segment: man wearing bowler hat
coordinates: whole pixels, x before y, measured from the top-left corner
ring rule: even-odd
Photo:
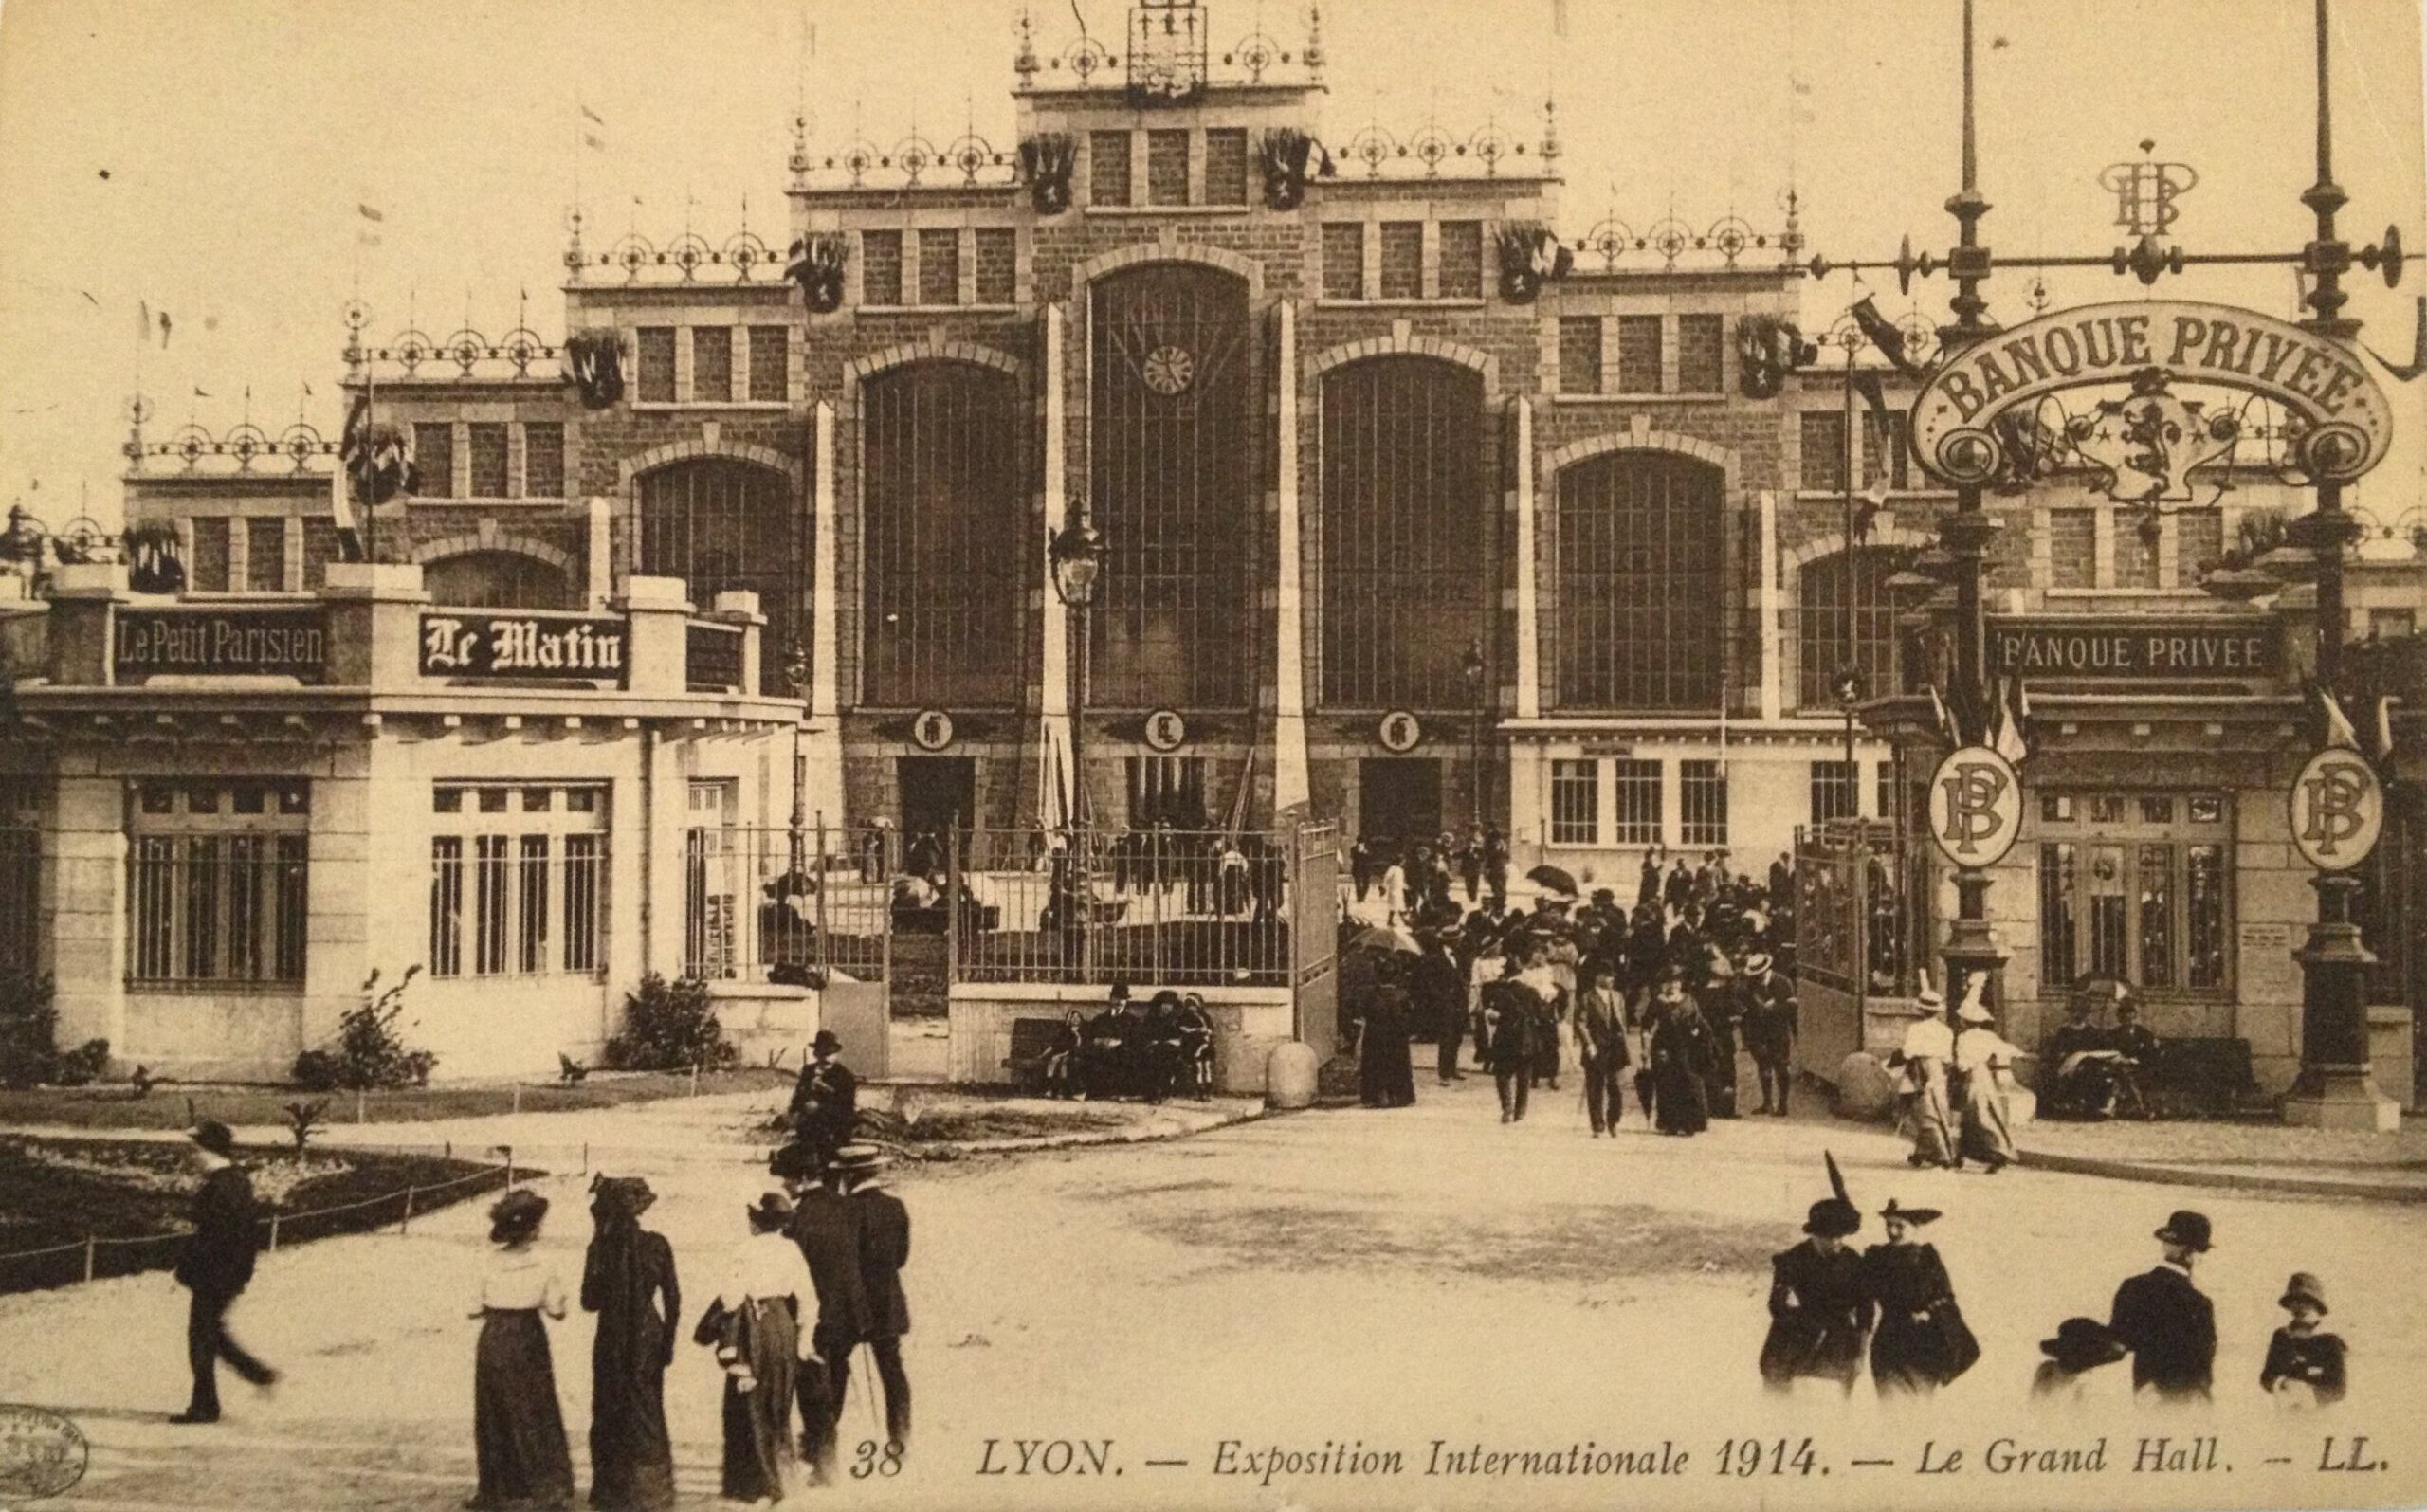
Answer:
[[[192,1131],[195,1160],[205,1174],[192,1209],[192,1231],[175,1266],[174,1278],[192,1293],[187,1344],[193,1384],[188,1409],[171,1420],[184,1425],[218,1422],[221,1412],[216,1383],[216,1363],[223,1358],[245,1379],[260,1388],[274,1385],[278,1373],[239,1346],[226,1332],[226,1313],[252,1278],[259,1243],[257,1211],[249,1177],[234,1161],[232,1133],[225,1123],[206,1120]]]
[[[2198,1257],[2211,1249],[2211,1222],[2204,1214],[2187,1210],[2175,1211],[2154,1236],[2162,1244],[2162,1262],[2148,1272],[2126,1280],[2115,1294],[2108,1327],[2132,1353],[2134,1388],[2169,1403],[2210,1400],[2217,1338],[2213,1303],[2194,1284],[2192,1270]]]
[[[818,1485],[830,1480],[850,1352],[868,1336],[869,1311],[862,1266],[861,1211],[848,1194],[848,1180],[839,1152],[825,1162],[819,1181],[800,1189],[789,1229],[807,1265],[816,1296],[815,1319],[809,1329],[814,1357],[800,1368],[797,1392],[803,1432],[803,1456]]]
[[[816,1156],[809,1170],[819,1171],[836,1149],[849,1139],[856,1111],[857,1078],[838,1058],[842,1041],[830,1029],[820,1029],[812,1042],[811,1058],[799,1074],[789,1110],[794,1143],[809,1145]]]

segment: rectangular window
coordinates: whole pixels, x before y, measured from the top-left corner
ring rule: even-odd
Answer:
[[[599,944],[603,935],[604,853],[603,836],[595,834],[569,834],[565,838],[564,917],[564,969],[570,973],[596,972],[604,965]]]
[[[1205,203],[1219,206],[1243,206],[1249,203],[1247,130],[1240,128],[1209,128],[1205,134]]]
[[[189,585],[195,592],[223,592],[231,590],[231,520],[226,517],[193,517],[190,521],[192,539],[192,564]]]
[[[131,821],[128,855],[129,984],[159,988],[204,987],[222,990],[301,985],[308,908],[308,798],[281,802],[279,814],[270,813],[266,788],[256,784],[145,788]]]
[[[900,306],[903,301],[903,233],[898,230],[866,230],[861,233],[862,304],[872,306]]]
[[[1842,493],[1846,485],[1846,458],[1847,437],[1844,414],[1838,410],[1805,410],[1800,413],[1800,460],[1799,485],[1802,490]]]
[[[1380,225],[1379,294],[1381,299],[1406,301],[1422,298],[1422,256],[1424,226],[1422,222],[1385,222]]]
[[[466,426],[469,479],[467,497],[481,499],[497,499],[508,497],[508,427],[502,423],[473,423]]]
[[[447,830],[432,840],[429,968],[434,976],[591,974],[604,966],[606,836],[601,786],[501,788],[440,784],[433,788],[432,809]]]
[[[1810,774],[1810,799],[1812,822],[1817,824],[1858,817],[1858,770],[1842,759],[1813,761]]]
[[[340,557],[341,551],[338,529],[333,519],[308,518],[302,521],[302,587],[305,592],[313,592],[324,586],[327,564]]]
[[[2050,587],[2087,589],[2095,586],[2095,510],[2084,508],[2051,509],[2046,516],[2050,553]]]
[[[418,496],[428,498],[448,498],[454,496],[454,428],[451,422],[423,422],[412,425],[414,490]]]
[[[1899,819],[1898,793],[1894,764],[1890,761],[1883,761],[1875,770],[1875,813],[1880,819],[1893,821]],[[1914,822],[1925,823],[1925,817]]]
[[[287,522],[283,517],[249,517],[246,521],[247,556],[246,589],[256,592],[282,592],[285,591],[285,549]]]
[[[959,303],[959,230],[956,228],[922,228],[918,233],[919,267],[919,302],[925,305],[944,306]]]
[[[1662,763],[1654,759],[1618,758],[1614,763],[1614,794],[1615,802],[1615,844],[1623,846],[1646,846],[1659,843],[1662,837],[1664,803]]]
[[[2070,842],[2042,844],[2039,860],[2041,981],[2051,987],[2063,987],[2077,979],[2076,871],[2078,847]]]
[[[976,301],[982,305],[1010,305],[1016,301],[1016,229],[1009,227],[980,228],[976,230]]]
[[[2381,640],[2405,638],[2417,634],[2416,612],[2408,608],[2371,608],[2368,612],[2367,632],[2370,638]]]
[[[1190,133],[1187,129],[1160,129],[1147,132],[1147,175],[1148,204],[1156,206],[1181,206],[1188,204]]]
[[[1598,759],[1553,760],[1551,774],[1551,809],[1550,840],[1553,845],[1584,846],[1598,843],[1599,767]]]
[[[2144,845],[2138,847],[2135,893],[2138,921],[2141,986],[2161,989],[2174,985],[2175,940],[2174,924],[2176,900],[2173,874],[2173,847],[2163,845]]]
[[[2213,991],[2227,987],[2228,915],[2226,901],[2227,851],[2222,844],[2198,844],[2185,847],[2186,963],[2185,985],[2193,990]]]
[[[1134,830],[1147,830],[1161,822],[1177,831],[1201,833],[1213,828],[1206,799],[1204,759],[1196,756],[1149,756],[1126,759],[1128,822]]]
[[[1688,846],[1725,846],[1728,842],[1728,789],[1724,772],[1720,762],[1709,759],[1684,759],[1680,765],[1681,844]]]
[[[789,329],[778,324],[749,327],[748,345],[748,398],[754,402],[785,402],[789,396]]]
[[[635,398],[642,403],[673,403],[676,397],[676,329],[670,326],[638,327],[636,334],[637,348]]]
[[[1363,298],[1364,226],[1355,222],[1324,223],[1322,232],[1322,286],[1324,299],[1352,300]]]
[[[561,422],[534,422],[523,425],[524,446],[523,497],[537,499],[557,499],[565,496],[565,432]]]
[[[692,357],[692,400],[699,402],[729,403],[734,396],[733,336],[728,326],[695,326],[690,328]]]
[[[1091,183],[1091,203],[1101,206],[1126,206],[1132,203],[1131,137],[1127,131],[1096,131],[1089,134],[1089,164]]]
[[[500,975],[505,969],[509,890],[507,837],[502,835],[475,836],[474,971],[478,975]]]
[[[1710,394],[1723,392],[1724,318],[1715,314],[1690,314],[1678,317],[1678,392]]]
[[[1559,381],[1560,393],[1597,394],[1601,392],[1603,320],[1597,316],[1563,317],[1559,321]]]
[[[1629,315],[1617,317],[1618,339],[1617,392],[1633,394],[1652,394],[1664,392],[1662,318],[1655,315]]]
[[[1483,292],[1482,224],[1478,221],[1445,221],[1438,224],[1437,287],[1440,299],[1481,299]]]
[[[1866,410],[1861,420],[1865,483],[1884,481],[1889,488],[1901,490],[1909,486],[1908,449],[1907,443],[1907,415],[1893,410],[1883,416]]]
[[[433,837],[430,908],[429,971],[433,976],[451,977],[462,974],[463,856],[464,842],[460,836],[447,835]]]
[[[516,958],[517,969],[525,975],[545,972],[549,959],[549,891],[551,837],[545,834],[524,834],[520,841],[518,889],[519,925]]]
[[[2086,883],[2089,956],[2087,965],[2089,975],[2130,981],[2127,929],[2129,925],[2124,847],[2109,844],[2088,847],[2089,863]]]

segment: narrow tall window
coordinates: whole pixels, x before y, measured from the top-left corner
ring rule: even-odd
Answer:
[[[1092,204],[1102,206],[1129,206],[1132,202],[1131,138],[1128,131],[1098,131],[1089,133],[1089,164]]]
[[[1010,305],[1016,301],[1017,231],[1010,227],[978,228],[976,232],[976,302],[984,305]]]
[[[469,476],[467,497],[481,499],[505,498],[508,493],[508,427],[502,423],[473,423],[466,426]]]
[[[784,402],[788,397],[789,329],[778,324],[749,328],[749,398],[754,402]]]
[[[1482,224],[1478,221],[1445,221],[1438,224],[1437,293],[1443,299],[1480,299],[1483,293]]]
[[[192,566],[190,579],[192,589],[197,592],[224,592],[231,590],[231,519],[228,517],[192,517],[190,521],[192,538]]]
[[[1614,763],[1615,811],[1615,843],[1622,846],[1648,846],[1661,842],[1664,816],[1662,763],[1654,759],[1618,758]]]
[[[1714,394],[1723,391],[1724,318],[1718,315],[1690,314],[1678,317],[1678,391],[1683,393]]]
[[[524,465],[523,496],[535,499],[558,499],[565,495],[565,433],[563,424],[553,422],[533,422],[524,424]]]
[[[449,422],[425,422],[412,425],[415,492],[425,498],[447,498],[454,496],[454,465],[453,425]]]
[[[1839,410],[1812,410],[1802,411],[1799,418],[1800,462],[1799,485],[1802,490],[1842,493],[1846,485],[1847,436],[1844,414]]]
[[[1205,132],[1205,202],[1210,205],[1236,206],[1248,204],[1249,191],[1247,131],[1241,128],[1211,128]]]
[[[1322,285],[1324,299],[1351,300],[1363,298],[1363,267],[1364,226],[1359,222],[1324,223],[1322,232]]]
[[[941,307],[959,303],[959,230],[956,228],[931,228],[918,231],[919,266],[919,303]]]
[[[872,306],[898,306],[903,303],[903,233],[898,230],[866,230],[861,233],[862,304]]]
[[[1151,130],[1147,135],[1147,172],[1148,204],[1155,206],[1179,206],[1188,204],[1189,154],[1191,134],[1187,129]]]
[[[1555,845],[1584,846],[1598,842],[1599,761],[1596,758],[1553,760],[1551,775],[1551,843]]]
[[[1384,300],[1410,301],[1422,298],[1422,256],[1424,225],[1421,221],[1383,222],[1380,227],[1379,296]]]
[[[639,327],[636,332],[637,351],[636,400],[646,403],[673,403],[676,397],[675,328],[668,326]]]
[[[725,326],[703,326],[690,327],[692,356],[692,400],[700,402],[726,403],[732,401],[734,373],[732,328]]]
[[[246,522],[247,551],[246,588],[254,592],[280,592],[285,591],[285,547],[288,522],[282,517],[249,517]]]
[[[1728,790],[1724,767],[1716,760],[1688,758],[1680,762],[1681,843],[1687,846],[1723,847],[1728,844]]]
[[[1617,317],[1618,339],[1617,391],[1632,394],[1652,394],[1664,392],[1662,317],[1630,315]]]
[[[1562,317],[1559,323],[1559,392],[1570,394],[1598,394],[1602,389],[1602,355],[1603,319],[1598,316]]]

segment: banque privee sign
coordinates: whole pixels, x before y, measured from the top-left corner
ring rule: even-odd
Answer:
[[[2390,401],[2353,351],[2291,323],[2230,306],[2188,301],[2095,305],[2045,315],[1959,350],[1924,384],[1911,408],[1908,430],[1915,458],[1934,475],[1960,485],[1988,482],[2005,462],[2005,448],[1992,422],[2065,389],[2130,383],[2140,400],[2183,410],[2164,393],[2168,384],[2213,385],[2254,393],[2279,403],[2304,422],[2296,461],[2314,479],[2340,483],[2360,477],[2382,459],[2394,429]],[[2202,437],[2175,434],[2183,417],[2127,404],[2115,406],[2119,422],[2097,433],[2082,421],[2067,441],[2089,461],[2147,473],[2153,484],[2179,487]],[[2111,455],[2100,455],[2096,443],[2108,443]]]
[[[2051,680],[2234,680],[2278,677],[2283,670],[2281,633],[2274,621],[2217,623],[2188,618],[2117,618],[2053,615],[2029,618],[1992,616],[1988,624],[1988,653],[1992,670],[2002,675]]]

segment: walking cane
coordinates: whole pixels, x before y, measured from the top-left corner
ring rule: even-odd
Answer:
[[[879,1417],[874,1398],[877,1381],[876,1361],[871,1343],[864,1342],[857,1347],[866,1357],[861,1376],[863,1398],[870,1417],[872,1434],[881,1434],[885,1428]]]

